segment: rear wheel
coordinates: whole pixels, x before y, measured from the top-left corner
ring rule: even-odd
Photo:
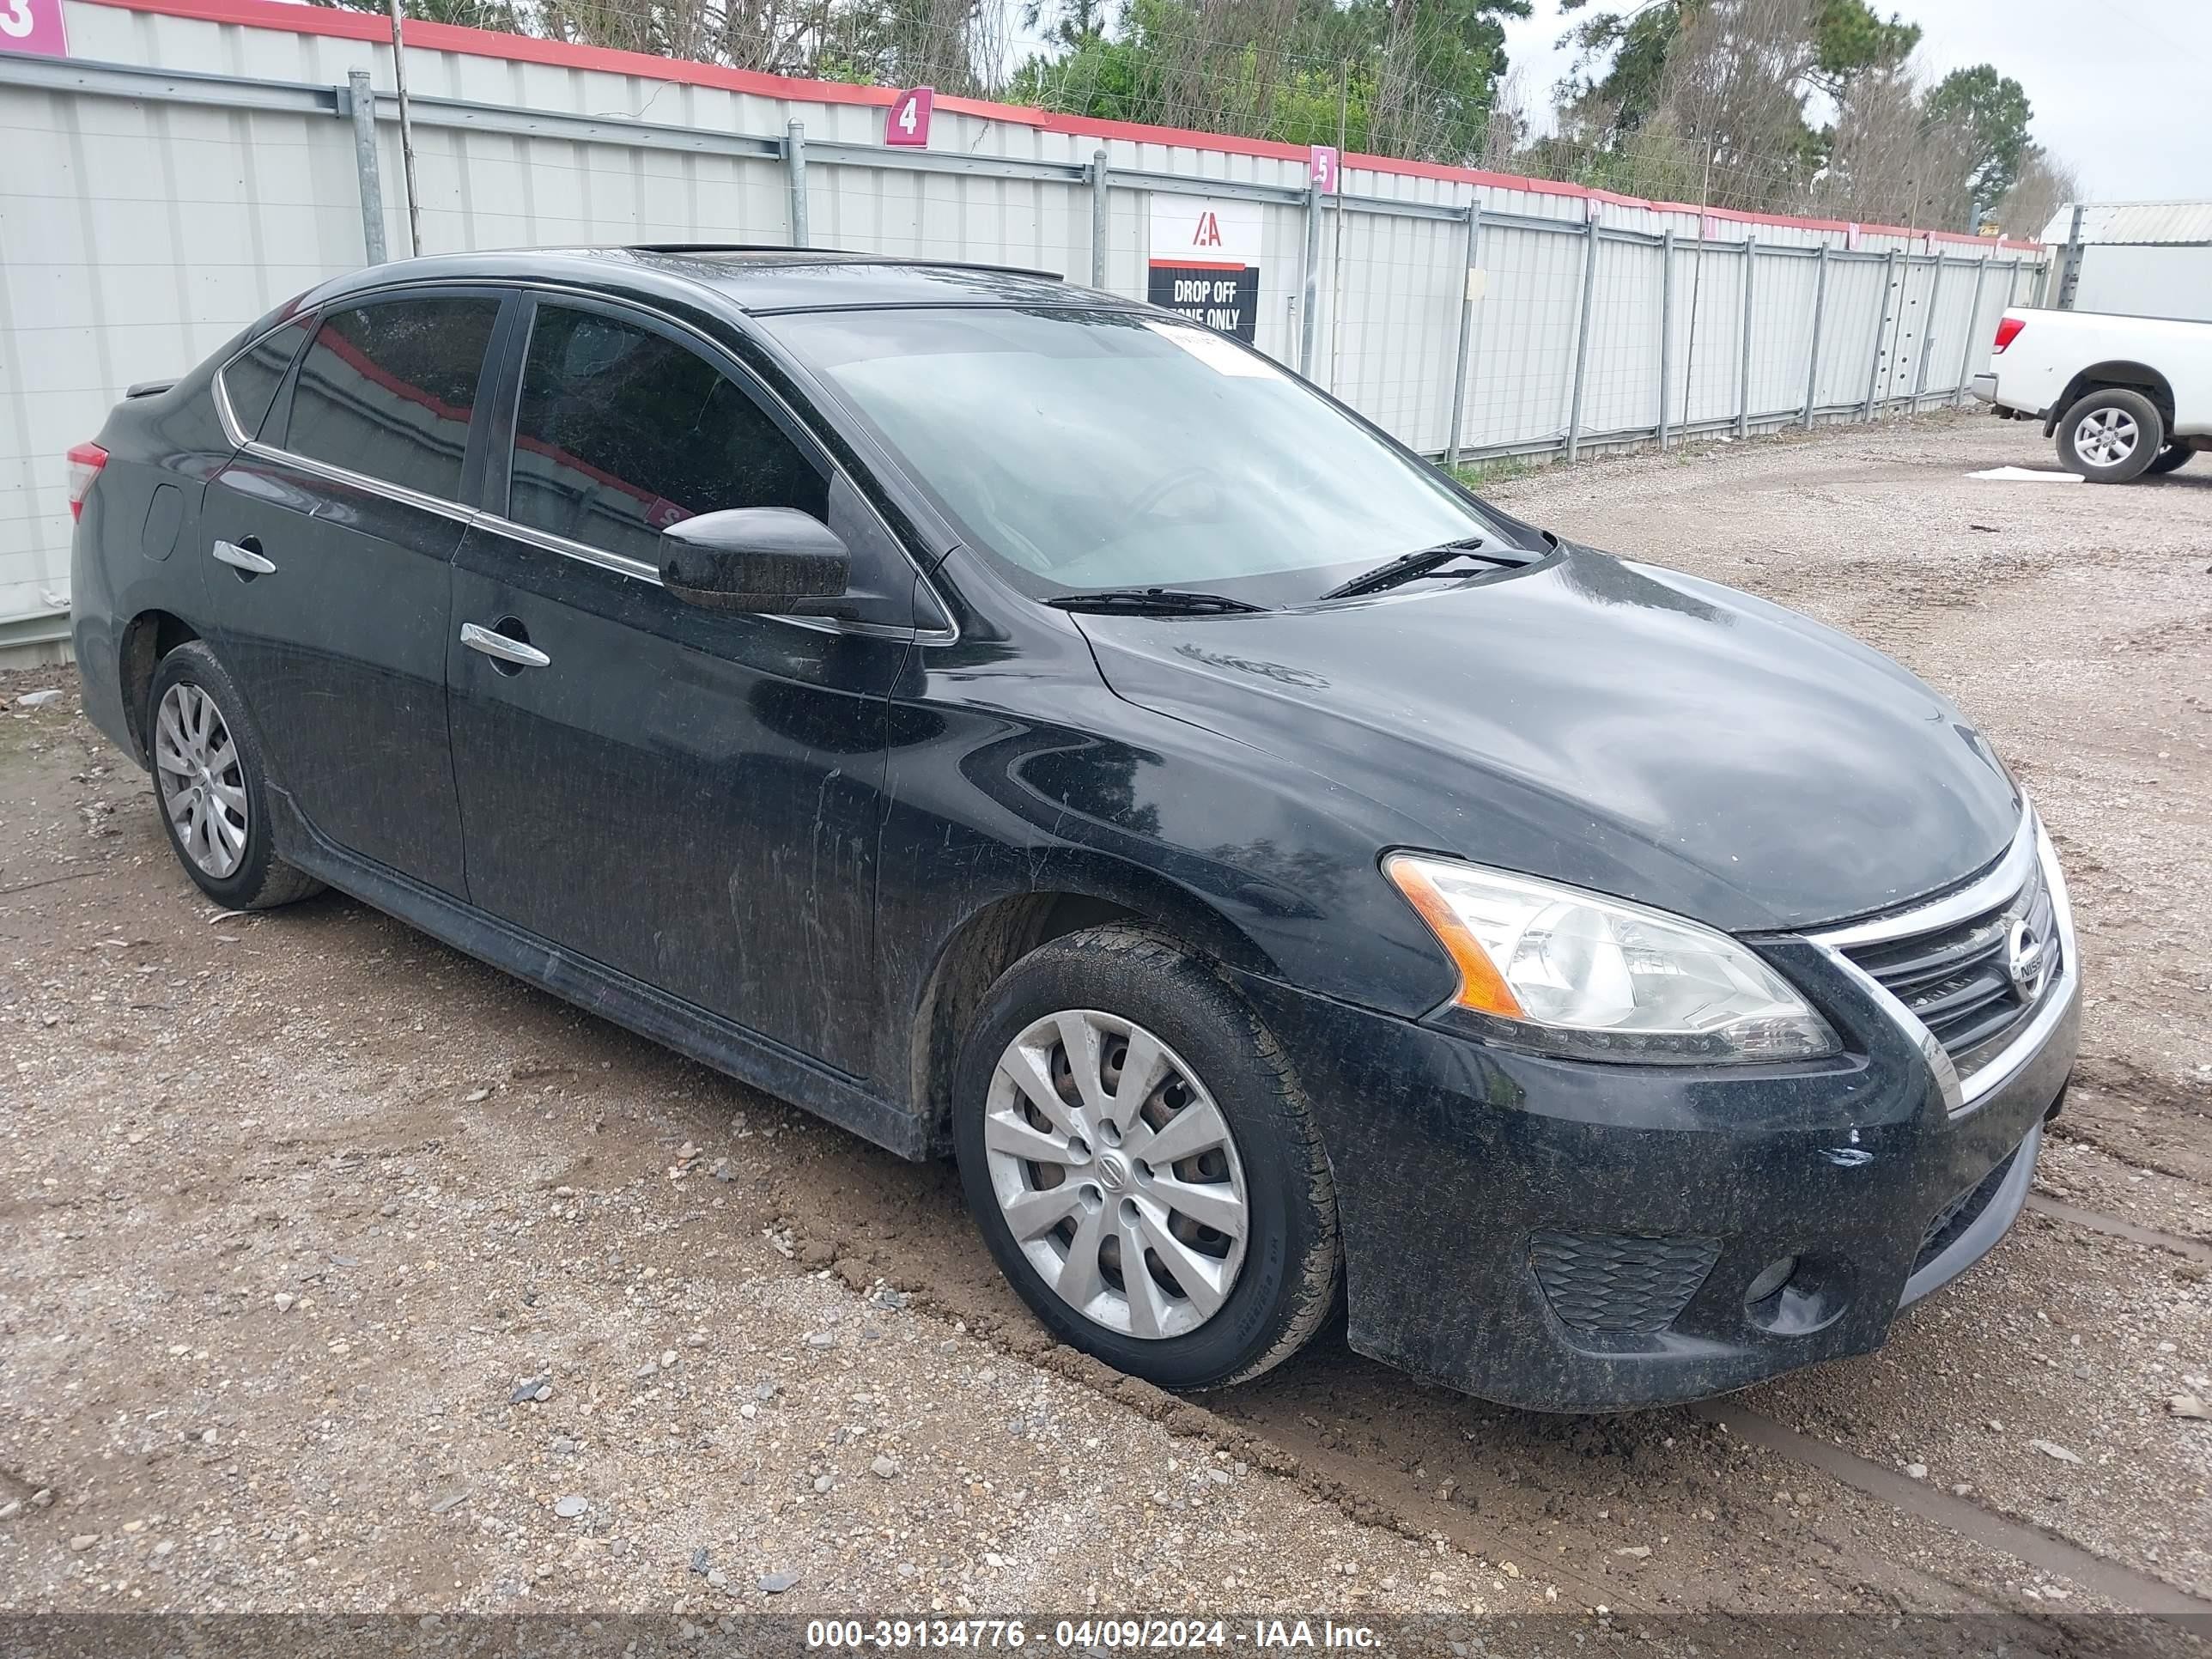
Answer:
[[[264,752],[234,683],[208,646],[196,640],[179,646],[157,664],[149,692],[144,726],[165,831],[185,872],[216,903],[238,910],[270,908],[318,892],[323,885],[274,854],[266,793]]]
[[[2146,467],[2146,473],[2154,475],[2169,473],[2185,465],[2197,452],[2185,444],[2168,444]]]
[[[1297,1082],[1269,1034],[1215,970],[1170,939],[1137,927],[1109,927],[1080,932],[1040,947],[1000,979],[963,1049],[957,1085],[954,1133],[967,1202],[998,1264],[1042,1322],[1062,1340],[1160,1387],[1188,1389],[1237,1382],[1267,1370],[1303,1346],[1333,1310],[1339,1271],[1334,1194],[1318,1133]]]
[[[2077,400],[2059,420],[2057,435],[2058,454],[2063,465],[2091,482],[2116,483],[2133,480],[2151,466],[2165,442],[2165,423],[2157,408],[2142,394],[2122,386],[2095,389]]]

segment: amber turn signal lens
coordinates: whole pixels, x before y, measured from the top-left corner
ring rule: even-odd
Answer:
[[[1454,1000],[1460,1006],[1512,1019],[1526,1018],[1523,1009],[1486,951],[1417,860],[1395,856],[1384,862],[1385,873],[1418,912],[1452,958],[1462,981]]]

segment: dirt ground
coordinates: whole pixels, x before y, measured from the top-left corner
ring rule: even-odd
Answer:
[[[2082,1064],[2021,1224],[1984,1265],[1902,1322],[1886,1350],[1693,1408],[1583,1419],[1509,1412],[1419,1386],[1347,1352],[1336,1332],[1258,1383],[1181,1403],[1051,1347],[994,1274],[944,1167],[909,1165],[531,990],[336,895],[251,920],[215,913],[172,863],[146,779],[78,714],[71,670],[0,675],[0,696],[58,686],[58,702],[0,711],[0,1611],[611,1609],[722,1615],[1114,1608],[1471,1614],[2147,1610],[2212,1613],[2212,1427],[2173,1398],[2212,1401],[2212,459],[2134,488],[1972,481],[1974,468],[2051,463],[2034,432],[1962,414],[1549,471],[1499,489],[1512,510],[1582,540],[1755,590],[1859,634],[1954,696],[2028,786],[2063,853],[2090,981]]]

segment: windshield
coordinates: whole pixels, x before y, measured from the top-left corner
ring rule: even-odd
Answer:
[[[1267,360],[1199,326],[1130,313],[1008,309],[805,313],[765,320],[794,352],[828,378],[955,521],[965,540],[1010,567],[1021,586],[1040,596],[1152,586],[1204,591],[1269,605],[1313,600],[1342,579],[1401,554],[1471,537],[1504,539],[1429,467],[1397,453]]]

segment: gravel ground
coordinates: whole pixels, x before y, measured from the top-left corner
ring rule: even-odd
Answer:
[[[2212,1239],[2204,870],[2212,787],[2212,462],[2129,489],[1978,483],[1970,469],[2048,461],[2033,431],[1960,416],[1599,464],[1516,480],[1498,498],[1568,535],[1766,592],[1887,648],[1961,702],[2033,792],[2066,857],[2093,981],[2082,1072],[2039,1177],[2043,1202],[1984,1266],[1900,1327],[1888,1349],[1695,1409],[1578,1420],[1506,1412],[1412,1384],[1322,1339],[1273,1377],[1191,1403],[1118,1378],[1047,1341],[994,1275],[944,1168],[910,1166],[541,995],[336,896],[250,921],[215,915],[173,866],[145,780],[82,720],[66,673],[0,675],[0,696],[58,685],[58,702],[0,712],[0,1018],[12,1033],[0,1083],[0,1612],[132,1608],[846,1613],[1122,1609],[1378,1613],[2094,1610],[2212,1590],[2212,1423],[2174,1414],[2173,1395],[2212,1399],[2212,1284],[2188,1241]],[[2063,1219],[2050,1206],[2095,1214],[2133,1237]]]

